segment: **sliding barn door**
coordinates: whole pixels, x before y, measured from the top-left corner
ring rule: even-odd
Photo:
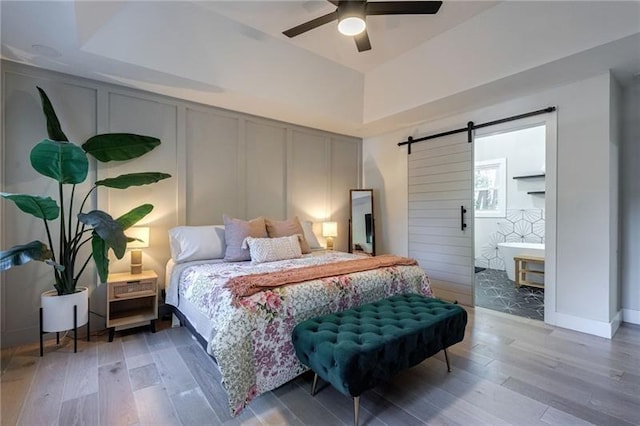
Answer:
[[[472,195],[473,181],[472,144],[467,142],[467,133],[454,135],[421,142],[411,146],[411,153],[408,158],[408,218],[409,256],[416,259],[429,276],[436,297],[452,301],[456,300],[462,304],[473,306],[473,222]]]

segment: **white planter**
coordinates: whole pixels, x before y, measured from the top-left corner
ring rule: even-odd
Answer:
[[[47,291],[41,294],[41,305],[43,312],[43,332],[56,332],[70,330],[74,328],[74,305],[77,305],[77,319],[76,326],[80,327],[88,322],[88,313],[89,309],[88,302],[88,287],[77,287],[76,288],[76,293],[59,296],[56,290]]]

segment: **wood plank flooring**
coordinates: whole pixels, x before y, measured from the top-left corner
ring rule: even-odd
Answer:
[[[438,354],[415,367],[399,374],[391,381],[362,395],[360,418],[365,425],[588,425],[640,425],[640,327],[624,323],[612,341],[480,308],[468,309],[470,320],[464,341],[449,349],[453,372],[447,373],[443,353]],[[279,388],[257,398],[236,418],[230,416],[219,373],[211,359],[185,328],[171,328],[167,324],[154,335],[145,329],[126,335],[119,335],[109,344],[104,331],[89,342],[79,341],[78,353],[74,354],[72,340],[66,339],[57,347],[54,340],[47,342],[44,357],[40,359],[37,344],[5,349],[1,353],[0,420],[1,425],[265,425],[325,425],[352,424],[352,401],[324,383],[315,397],[309,395],[312,375],[306,374]]]

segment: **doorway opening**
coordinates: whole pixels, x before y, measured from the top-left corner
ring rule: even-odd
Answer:
[[[474,142],[474,299],[477,306],[537,320],[544,320],[545,298],[545,252],[547,209],[545,198],[546,188],[546,141],[547,129],[544,123],[523,128],[513,129],[475,137]]]

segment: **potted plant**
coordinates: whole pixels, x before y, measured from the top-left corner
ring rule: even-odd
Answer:
[[[77,285],[89,262],[93,258],[101,283],[106,281],[109,268],[108,250],[112,250],[118,260],[124,256],[128,239],[123,232],[146,216],[154,207],[150,204],[143,204],[115,219],[106,212],[98,210],[84,211],[90,195],[100,187],[120,189],[154,183],[170,177],[169,174],[154,172],[133,173],[96,181],[78,205],[73,205],[76,197],[76,185],[83,183],[87,178],[89,166],[88,154],[101,162],[130,160],[139,157],[152,150],[161,143],[159,139],[153,137],[122,133],[101,134],[91,137],[81,147],[70,141],[62,130],[53,107],[46,93],[38,87],[43,111],[46,119],[48,138],[35,145],[30,154],[31,166],[40,174],[58,181],[58,201],[48,196],[21,194],[0,193],[3,198],[13,201],[20,210],[43,221],[47,242],[37,240],[23,245],[18,245],[0,252],[0,271],[27,263],[33,260],[44,262],[52,267],[54,290],[43,293],[41,298],[44,321],[43,332],[62,331],[73,328],[73,304],[77,305],[77,326],[85,325],[88,319],[88,288]],[[51,232],[56,220],[59,232],[56,236]],[[90,252],[82,249],[90,246]]]

